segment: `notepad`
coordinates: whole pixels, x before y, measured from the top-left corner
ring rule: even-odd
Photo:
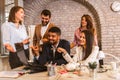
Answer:
[[[6,78],[4,77],[9,78],[16,78],[20,76],[20,74],[16,71],[1,71],[0,74],[1,79],[2,78]]]
[[[27,61],[28,61],[25,55],[25,53],[24,48],[22,43],[15,43],[15,47],[16,49],[17,55],[22,63],[25,65],[29,64],[28,63]]]

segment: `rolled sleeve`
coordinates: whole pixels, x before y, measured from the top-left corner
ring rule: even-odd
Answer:
[[[66,54],[62,54],[64,58],[67,62],[73,62],[73,60],[67,52]]]
[[[10,29],[8,25],[6,24],[8,23],[4,23],[1,28],[2,34],[2,38],[3,44],[5,44],[9,43],[10,45],[10,30],[8,29]]]

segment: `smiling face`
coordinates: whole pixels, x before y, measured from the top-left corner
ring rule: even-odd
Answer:
[[[87,22],[85,17],[82,17],[81,23],[82,27],[86,27],[87,26]]]
[[[86,45],[86,41],[85,34],[82,32],[80,35],[80,44],[81,46],[85,46]]]
[[[46,16],[42,14],[41,17],[42,25],[45,26],[49,23],[50,19],[50,16],[48,15]]]
[[[52,32],[47,33],[49,34],[48,38],[50,43],[53,45],[56,45],[58,42],[60,38],[60,35],[57,35],[59,34]]]
[[[24,10],[22,8],[18,10],[15,14],[15,18],[16,22],[19,22],[24,20],[24,15],[25,17]]]

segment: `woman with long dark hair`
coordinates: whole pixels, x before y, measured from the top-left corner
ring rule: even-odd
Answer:
[[[72,59],[69,55],[64,49],[60,48],[57,50],[63,54],[63,56],[67,62],[81,62],[86,65],[89,63],[87,62],[91,62],[96,61],[97,55],[98,55],[99,47],[98,46],[94,46],[94,35],[91,31],[87,30],[85,30],[81,32],[80,37],[80,45],[78,48],[77,46],[76,53],[73,57]]]

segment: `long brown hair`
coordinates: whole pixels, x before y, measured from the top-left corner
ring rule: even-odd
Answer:
[[[85,50],[84,48],[85,56],[83,59],[84,61],[87,57],[88,58],[89,55],[91,54],[93,46],[94,41],[94,37],[93,33],[89,30],[85,30],[81,32],[85,34],[86,46]]]
[[[90,15],[86,14],[85,14],[81,17],[81,21],[83,17],[85,17],[87,24],[86,28],[92,32],[95,33],[95,28],[93,26],[93,21]],[[81,26],[82,28],[82,23]]]
[[[22,8],[24,7],[17,6],[15,6],[11,8],[9,15],[8,22],[11,22],[16,23],[15,18],[15,13],[21,9],[25,10]],[[21,20],[19,23],[20,24],[22,24]]]

